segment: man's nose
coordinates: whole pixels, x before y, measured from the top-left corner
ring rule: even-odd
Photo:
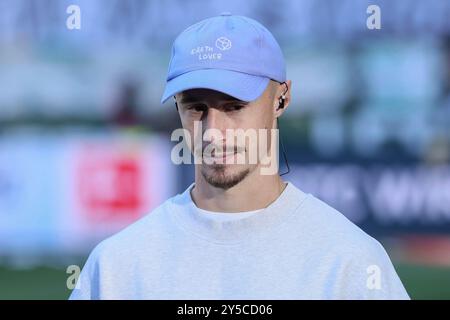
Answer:
[[[208,108],[208,111],[205,116],[203,120],[203,129],[207,130],[208,129],[216,129],[222,131],[224,130],[225,121],[223,112],[215,108]]]

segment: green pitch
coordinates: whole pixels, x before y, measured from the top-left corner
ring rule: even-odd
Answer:
[[[66,287],[67,275],[64,269],[55,269],[46,267],[42,267],[26,270],[16,270],[0,267],[0,299],[67,299],[70,293]],[[422,266],[403,264],[397,264],[396,269],[412,299],[450,299],[450,268],[446,268]]]

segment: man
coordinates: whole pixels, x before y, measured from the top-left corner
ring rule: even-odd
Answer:
[[[269,152],[278,142],[271,133],[277,129],[277,120],[291,103],[291,80],[286,80],[285,63],[281,49],[269,31],[257,22],[246,17],[225,14],[204,20],[188,28],[177,37],[173,45],[166,88],[161,101],[174,98],[186,136],[199,137],[195,129],[201,125],[202,142],[189,145],[196,159],[195,180],[183,193],[169,199],[145,217],[97,246],[91,254],[79,278],[79,288],[73,291],[71,299],[409,299],[383,247],[333,208],[313,196],[282,180],[277,172],[263,171],[268,159],[275,160],[277,153]],[[251,138],[235,143],[240,134],[226,136],[227,129],[236,132],[263,132],[257,136],[258,144],[263,140],[269,143],[258,149],[262,153],[251,161]],[[204,138],[207,130],[217,130],[208,138]]]

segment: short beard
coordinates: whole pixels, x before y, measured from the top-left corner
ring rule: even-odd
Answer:
[[[214,173],[212,175],[208,175],[206,170],[201,169],[201,173],[207,183],[217,188],[220,188],[224,190],[228,190],[242,181],[250,172],[249,167],[244,170],[233,175],[225,175],[226,165],[221,164],[217,164],[213,166]]]

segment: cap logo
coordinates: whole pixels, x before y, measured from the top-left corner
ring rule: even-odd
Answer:
[[[225,37],[220,37],[216,40],[215,44],[217,48],[223,51],[225,50],[229,50],[230,49],[232,45],[231,40]]]

